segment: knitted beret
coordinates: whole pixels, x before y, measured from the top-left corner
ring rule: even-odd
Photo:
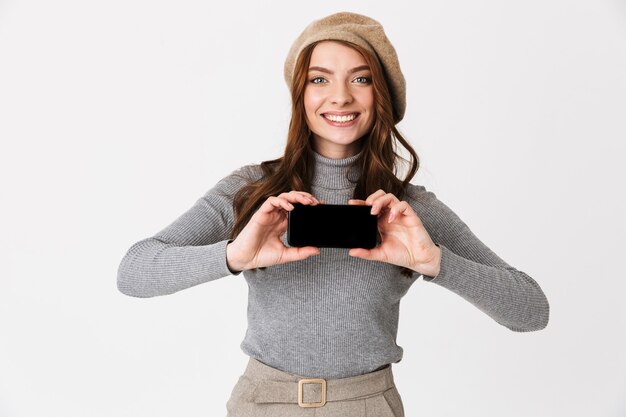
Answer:
[[[375,20],[366,16],[349,12],[340,12],[312,22],[305,29],[292,45],[284,65],[284,74],[285,80],[290,89],[297,58],[305,47],[318,41],[327,40],[343,40],[360,46],[372,53],[378,60],[383,68],[395,110],[395,123],[399,122],[404,116],[406,104],[406,89],[405,80],[401,70],[395,49],[386,36],[381,24]]]

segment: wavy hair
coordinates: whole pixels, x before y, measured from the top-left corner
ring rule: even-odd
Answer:
[[[357,50],[365,59],[371,70],[374,99],[374,124],[368,135],[361,138],[361,154],[349,169],[360,168],[361,174],[356,182],[352,198],[365,200],[369,195],[380,189],[393,194],[400,200],[405,199],[405,189],[419,168],[419,159],[416,152],[395,127],[396,114],[384,71],[377,58],[362,47],[345,41],[332,40]],[[311,141],[312,133],[307,124],[303,98],[308,79],[308,69],[313,50],[319,41],[304,48],[296,62],[291,87],[292,109],[285,150],[283,156],[273,160],[263,161],[260,165],[263,175],[259,180],[250,182],[238,190],[233,199],[235,219],[230,238],[234,239],[241,231],[261,204],[269,197],[293,190],[311,192],[311,182],[314,170],[314,159]],[[398,142],[408,152],[410,160],[403,158],[397,151]],[[408,171],[402,180],[398,178],[402,163],[408,163]],[[407,268],[401,268],[404,276],[411,277],[414,271]]]

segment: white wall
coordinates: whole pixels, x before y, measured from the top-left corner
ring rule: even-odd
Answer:
[[[0,253],[0,417],[45,416],[219,416],[247,360],[239,346],[246,329],[247,286],[242,276],[228,277],[165,297],[134,299],[116,291],[116,269],[130,244],[161,231],[219,179],[243,164],[277,157],[283,149],[289,114],[288,93],[282,77],[282,64],[291,43],[308,22],[336,11],[350,10],[370,15],[382,23],[399,54],[408,85],[408,110],[400,128],[421,155],[422,167],[414,181],[437,193],[497,255],[537,279],[551,301],[551,321],[543,332],[511,333],[457,295],[420,279],[403,300],[398,339],[405,358],[393,368],[408,416],[525,417],[579,416],[618,417],[626,416],[626,311],[623,260],[626,206],[623,180],[626,131],[626,2],[614,0],[380,2],[376,1],[296,2],[240,2],[113,0],[105,2],[22,0],[1,0],[0,5]]]

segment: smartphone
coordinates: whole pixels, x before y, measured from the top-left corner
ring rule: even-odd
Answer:
[[[310,246],[332,248],[363,248],[370,249],[375,247],[379,240],[377,225],[377,216],[370,214],[371,206],[324,204],[310,205],[305,205],[298,203],[293,203],[294,209],[288,212],[287,242],[290,246],[297,247]]]

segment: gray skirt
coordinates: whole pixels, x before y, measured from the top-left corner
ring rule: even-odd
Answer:
[[[391,365],[367,374],[339,379],[327,379],[310,378],[285,372],[269,366],[251,357],[245,370],[239,378],[226,405],[228,417],[397,417],[404,417],[404,410],[401,398],[395,386],[392,372]]]

